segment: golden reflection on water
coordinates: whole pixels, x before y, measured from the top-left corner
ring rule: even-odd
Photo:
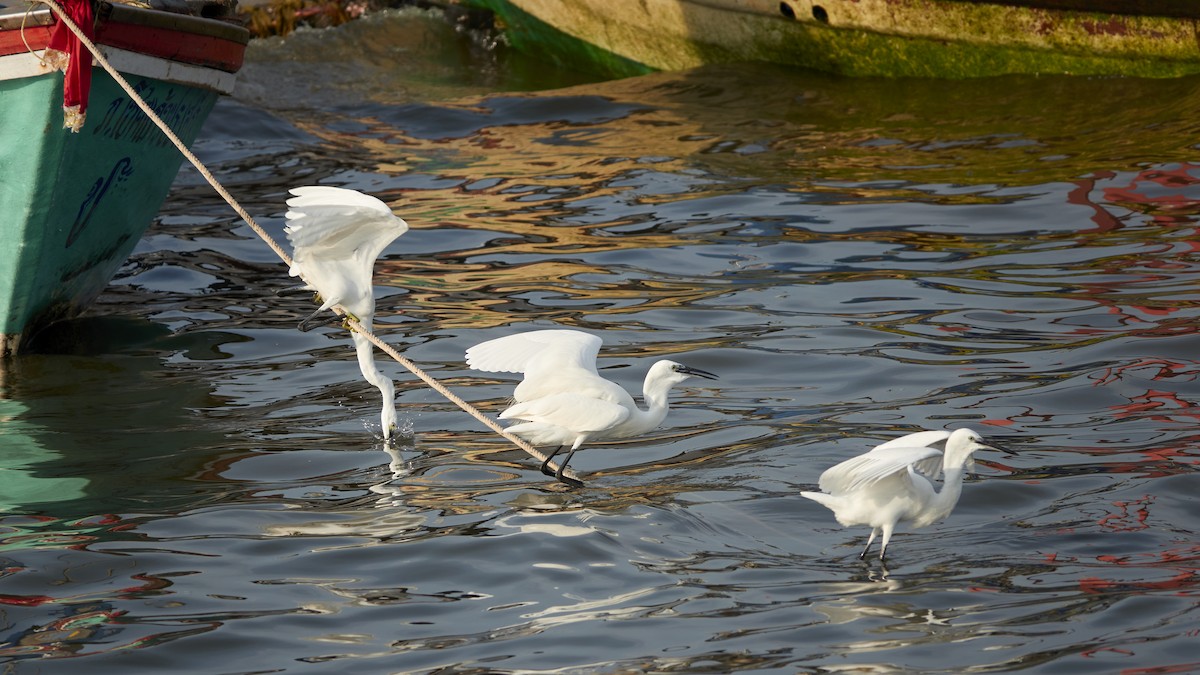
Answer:
[[[631,279],[581,259],[586,255],[623,250],[651,251],[686,246],[692,239],[665,226],[645,227],[640,231],[614,233],[611,228],[640,225],[638,216],[620,215],[604,219],[589,215],[587,204],[608,204],[639,199],[618,182],[633,172],[648,170],[638,158],[649,142],[657,153],[668,153],[677,158],[652,165],[653,171],[686,171],[687,157],[702,149],[698,142],[678,141],[663,148],[664,135],[647,139],[642,129],[660,130],[661,126],[644,124],[643,114],[636,113],[607,123],[603,138],[590,138],[587,144],[556,145],[541,142],[549,129],[566,124],[537,124],[488,127],[467,138],[448,140],[405,139],[399,145],[376,138],[363,139],[360,150],[381,160],[375,170],[387,173],[431,168],[387,161],[399,152],[424,156],[454,154],[454,160],[436,168],[439,178],[455,178],[459,183],[451,189],[421,191],[418,201],[397,200],[394,207],[401,213],[415,212],[408,220],[413,227],[494,231],[498,235],[483,248],[441,253],[434,261],[385,262],[378,267],[379,283],[406,288],[425,314],[441,326],[486,327],[511,323],[514,309],[527,306],[530,293],[552,293],[562,309],[541,310],[539,318],[558,319],[584,308],[590,313],[603,314],[685,305],[726,292],[725,285],[710,286],[653,279]],[[504,173],[496,183],[484,189],[464,190],[462,184],[489,177],[498,166]],[[506,261],[502,263],[471,262],[483,255]]]
[[[1054,184],[1078,186],[1064,192],[1067,203],[1094,210],[1095,230],[1040,231],[1038,239],[1051,246],[1129,246],[1122,224],[1128,210],[1153,218],[1157,235],[1174,237],[1196,205],[1157,200],[1144,186],[1171,183],[1171,170],[1153,170],[1127,186],[1105,183],[1127,156],[1155,156],[1165,162],[1189,160],[1200,126],[1194,115],[1179,115],[1200,97],[1195,81],[1082,81],[1063,78],[1011,78],[963,82],[840,80],[760,68],[720,67],[689,73],[668,73],[540,93],[462,99],[433,108],[433,113],[466,115],[451,131],[408,130],[403,115],[389,120],[369,109],[336,125],[320,117],[296,122],[335,154],[353,157],[383,177],[425,173],[448,185],[384,195],[414,228],[496,232],[484,245],[440,252],[435,259],[386,260],[377,270],[377,283],[404,289],[430,325],[464,328],[495,327],[528,317],[569,323],[582,315],[611,315],[693,305],[729,294],[731,274],[659,279],[608,269],[587,259],[600,253],[662,251],[694,245],[699,238],[721,239],[719,228],[736,226],[736,211],[714,215],[714,221],[672,222],[670,206],[693,199],[743,196],[757,184],[826,204],[920,203],[985,206],[1017,201]],[[977,257],[1003,255],[1010,247],[973,232],[928,231],[884,221],[876,229],[788,226],[775,239],[789,243],[865,241],[910,252]],[[1127,279],[1117,288],[1022,273],[1028,266],[1008,261],[946,274],[950,286],[969,294],[974,284],[993,284],[989,291],[1077,299],[1081,289],[1122,314],[1131,303],[1153,308],[1163,300],[1130,296]],[[916,269],[815,270],[805,281],[820,284],[929,277],[926,265]],[[939,321],[928,316],[893,316],[874,327],[919,336],[905,325]],[[1114,256],[1113,266],[1136,264],[1145,257],[1142,251]],[[778,86],[750,86],[757,96],[747,98],[748,83],[775,78]],[[543,106],[552,112],[511,112],[521,106]],[[1167,102],[1155,110],[1136,103],[1147,99]],[[567,101],[561,120],[552,114],[557,101]],[[747,268],[736,276],[751,279],[758,271]],[[1149,234],[1142,227],[1132,242]]]
[[[1126,158],[1154,156],[1164,163],[1194,159],[1193,139],[1200,137],[1200,122],[1191,113],[1200,95],[1196,77],[1171,80],[1119,80],[1014,77],[949,82],[917,80],[849,80],[756,67],[721,66],[680,73],[663,73],[530,95],[505,95],[504,99],[591,96],[626,106],[625,115],[603,117],[603,124],[516,123],[501,116],[459,138],[423,138],[409,135],[389,121],[363,116],[364,130],[350,137],[312,121],[303,128],[334,146],[350,147],[370,157],[381,174],[419,171],[480,179],[501,168],[507,186],[534,178],[542,186],[605,196],[593,188],[632,165],[672,172],[704,166],[726,174],[801,184],[841,181],[861,183],[923,179],[930,183],[986,185],[1034,185],[1066,180],[1123,165]],[[494,115],[496,97],[440,104],[445,110]],[[863,189],[875,198],[891,189],[897,198],[912,197],[910,190],[872,185]]]
[[[598,315],[671,308],[722,295],[729,289],[724,285],[709,288],[660,282],[623,280],[617,283],[581,283],[573,278],[579,275],[602,272],[589,265],[560,262],[543,262],[513,267],[494,267],[481,274],[478,270],[456,271],[458,266],[441,261],[435,266],[401,263],[386,265],[377,283],[410,289],[410,302],[419,306],[423,318],[442,328],[482,328],[506,325],[533,311],[529,294],[547,294],[566,306],[536,308],[536,315],[539,320],[569,320],[583,310]],[[468,269],[477,265],[463,264]]]

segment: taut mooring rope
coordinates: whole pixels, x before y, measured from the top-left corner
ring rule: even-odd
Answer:
[[[248,213],[122,76],[106,59],[97,47],[66,14],[62,7],[54,0],[34,0],[48,6],[90,52],[97,63],[101,65],[138,106],[158,127],[213,188],[272,250],[290,267],[292,263],[291,257]],[[373,344],[447,399],[539,461],[545,461],[546,456],[518,437],[508,433],[498,424],[469,403],[462,399],[378,337],[369,329],[348,316],[345,310],[338,304],[331,309],[345,320],[346,326],[363,335]],[[575,478],[574,473],[569,468],[563,474]],[[551,461],[549,466],[557,471],[557,465]]]

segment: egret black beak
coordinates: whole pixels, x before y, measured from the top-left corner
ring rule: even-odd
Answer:
[[[714,380],[719,379],[716,375],[706,371],[681,365],[677,370],[678,372],[693,376]]]
[[[1014,456],[1019,455],[1016,451],[1009,447],[990,441],[982,444],[985,448],[998,451],[1007,455]]]

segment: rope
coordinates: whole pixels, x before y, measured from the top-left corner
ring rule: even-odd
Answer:
[[[272,250],[290,267],[292,263],[291,257],[249,214],[133,88],[123,76],[108,62],[94,43],[86,37],[55,0],[34,0],[47,5],[55,14],[75,35],[93,56],[96,62],[103,67],[139,107],[158,127],[213,188]],[[466,412],[540,462],[545,462],[546,456],[523,440],[509,433],[495,421],[487,417],[476,408],[456,395],[406,357],[384,342],[370,330],[348,316],[346,311],[338,304],[331,308],[336,314],[345,318],[345,324],[352,330],[364,336],[372,343],[419,378],[427,385]],[[568,469],[563,474],[575,479],[574,472]],[[557,463],[551,462],[548,467],[557,471]]]
[[[37,56],[34,51],[25,35],[25,31],[27,20],[32,12],[35,5],[31,2],[27,7],[26,11],[22,17],[22,20],[20,28],[20,34],[23,42],[26,47],[28,52]],[[39,63],[43,68],[47,66],[47,62],[43,56],[38,56]]]

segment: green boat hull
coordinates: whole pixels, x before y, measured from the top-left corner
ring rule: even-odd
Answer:
[[[682,70],[712,63],[763,62],[856,76],[962,78],[1015,74],[1057,74],[1156,77],[1175,77],[1200,73],[1200,46],[1195,31],[1200,7],[1185,8],[1182,16],[1114,14],[1123,4],[1102,0],[1072,2],[1070,10],[1053,9],[1063,2],[933,0],[654,0],[464,0],[467,4],[493,11],[511,47],[562,65],[612,77],[634,76],[657,70]],[[1170,10],[1174,5],[1156,0],[1149,11]],[[1105,11],[1085,11],[1091,6]]]
[[[183,157],[106,72],[95,69],[87,122],[79,134],[62,129],[62,75],[58,73],[0,81],[0,182],[0,278],[0,327],[3,355],[15,353],[34,331],[50,322],[78,314],[102,291],[155,217],[179,169]],[[129,82],[153,106],[186,144],[192,144],[216,101],[217,92],[134,75]]]

